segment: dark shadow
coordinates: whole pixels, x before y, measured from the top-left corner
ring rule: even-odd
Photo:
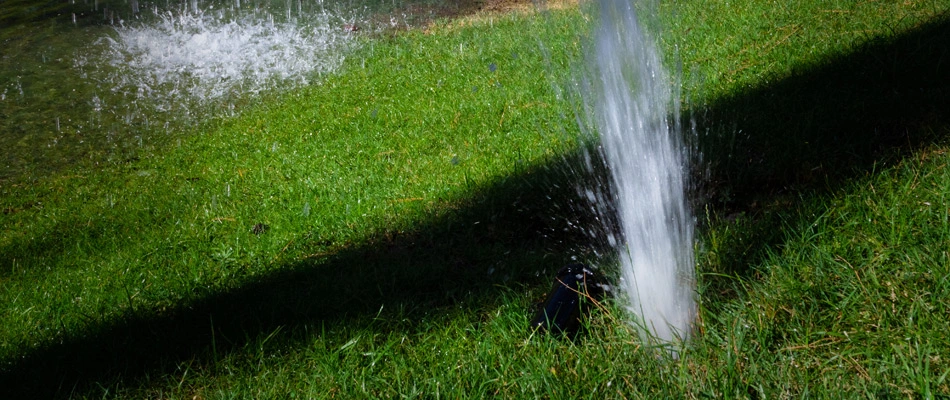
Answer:
[[[699,122],[701,152],[726,157],[706,160],[711,169],[713,184],[731,188],[731,192],[713,199],[724,205],[748,206],[759,198],[791,191],[800,192],[838,188],[841,182],[866,173],[877,164],[892,162],[908,151],[946,135],[950,118],[950,15],[944,15],[893,39],[877,39],[861,45],[851,53],[823,61],[821,65],[800,67],[793,75],[774,84],[745,91],[707,105]]]
[[[748,276],[753,265],[783,241],[787,232],[776,228],[796,221],[814,201],[840,190],[853,181],[899,161],[910,152],[931,144],[944,142],[950,134],[950,15],[942,15],[892,39],[874,39],[855,48],[853,52],[822,61],[820,65],[800,67],[791,77],[708,103],[698,111],[698,148],[705,157],[703,172],[697,174],[697,196],[715,220],[727,220],[744,224],[734,244],[728,246],[730,253],[720,257],[725,264],[716,274]]]
[[[211,366],[216,357],[232,353],[277,330],[292,332],[311,326],[341,326],[359,318],[375,315],[382,306],[400,308],[408,324],[430,313],[440,313],[459,305],[479,307],[478,302],[498,295],[501,286],[527,284],[547,289],[551,275],[574,255],[583,255],[590,238],[578,231],[564,231],[565,219],[579,226],[594,226],[593,217],[576,203],[575,177],[568,173],[577,162],[575,154],[515,174],[475,192],[458,210],[423,223],[410,232],[381,234],[364,247],[342,249],[327,257],[293,261],[276,273],[227,292],[206,294],[198,301],[169,310],[132,312],[125,320],[105,324],[84,337],[69,338],[0,365],[0,384],[7,398],[54,398],[94,391],[97,385],[131,384],[152,376],[175,374],[180,363],[192,361]],[[950,20],[942,18],[892,40],[869,43],[858,50],[770,86],[755,89],[709,104],[707,117],[700,121],[700,144],[705,154],[730,154],[726,159],[709,160],[709,181],[703,185],[715,213],[764,213],[787,206],[793,210],[801,204],[776,204],[783,199],[822,195],[920,146],[942,138],[950,125],[950,57]],[[749,274],[747,266],[780,239],[781,231],[773,223],[765,234],[737,247],[748,249],[729,256],[736,274]]]
[[[168,310],[132,312],[123,320],[105,324],[84,337],[64,338],[63,343],[48,346],[0,366],[0,387],[4,387],[4,398],[56,398],[85,393],[96,393],[97,388],[132,384],[146,376],[174,374],[180,363],[189,361],[198,366],[212,366],[214,358],[237,352],[279,328],[291,342],[300,331],[347,326],[385,310],[399,310],[399,317],[412,322],[462,305],[479,307],[496,300],[501,287],[528,284],[547,289],[554,274],[574,255],[583,257],[588,238],[579,231],[566,230],[565,217],[580,226],[593,224],[588,215],[575,211],[576,185],[567,165],[578,165],[576,160],[565,158],[508,177],[477,192],[452,213],[431,219],[411,232],[381,233],[364,247],[326,251],[334,254],[289,262],[277,272],[225,293],[210,293],[195,302]],[[304,243],[308,250],[320,252],[321,243]],[[525,310],[525,336],[531,311]]]

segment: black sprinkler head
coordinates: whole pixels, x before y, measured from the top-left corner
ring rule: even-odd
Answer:
[[[553,287],[540,309],[531,320],[530,325],[532,330],[555,332],[573,336],[579,332],[581,325],[580,320],[594,302],[599,300],[604,296],[605,286],[594,272],[581,263],[566,265],[557,273]]]

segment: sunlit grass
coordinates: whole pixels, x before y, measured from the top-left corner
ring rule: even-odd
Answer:
[[[662,4],[667,60],[682,60],[687,94],[703,154],[698,183],[700,318],[694,338],[673,357],[642,344],[619,307],[608,302],[576,341],[531,333],[526,327],[534,303],[547,292],[552,272],[573,257],[590,258],[588,236],[565,228],[585,217],[572,200],[578,177],[570,172],[577,134],[567,97],[556,93],[579,58],[591,19],[569,9],[540,17],[522,14],[434,25],[428,29],[370,38],[339,72],[308,88],[265,98],[237,119],[196,127],[195,133],[137,160],[75,170],[0,188],[0,382],[18,397],[304,398],[427,397],[607,398],[924,397],[950,394],[947,331],[950,306],[950,202],[946,118],[931,112],[864,115],[857,105],[830,122],[811,109],[875,103],[874,92],[817,93],[840,71],[894,72],[887,62],[867,70],[851,66],[869,57],[900,58],[926,78],[935,73],[925,66],[947,41],[946,4],[802,4],[795,8],[749,1],[738,3]],[[854,138],[875,127],[911,131],[916,140],[907,146],[867,133],[875,148],[865,152]],[[847,142],[824,141],[820,149],[782,147],[851,124]],[[936,79],[922,94],[903,96],[915,105],[948,98],[947,79]],[[822,157],[847,161],[848,168],[829,170],[804,164]],[[796,94],[787,84],[811,92],[781,103],[762,93]],[[758,145],[780,160],[747,158]],[[769,139],[744,141],[742,131]]]

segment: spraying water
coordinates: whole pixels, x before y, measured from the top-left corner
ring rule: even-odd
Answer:
[[[665,72],[658,52],[652,39],[637,19],[637,6],[626,0],[598,0],[600,25],[596,32],[585,87],[586,129],[595,131],[600,140],[601,157],[610,173],[610,192],[604,195],[604,189],[588,189],[588,198],[612,202],[619,218],[619,238],[613,235],[608,238],[618,251],[621,267],[620,285],[630,311],[636,315],[643,332],[663,342],[687,338],[696,312],[693,291],[693,220],[686,198],[686,152],[675,117],[678,109],[671,113],[670,106],[678,103],[669,77]]]
[[[236,0],[231,6],[216,10],[209,4],[205,10],[194,1],[177,10],[154,11],[155,16],[146,23],[122,23],[115,28],[115,37],[105,37],[105,58],[111,68],[87,76],[100,81],[100,85],[135,94],[133,97],[149,99],[160,109],[171,110],[177,100],[206,102],[261,92],[275,87],[305,85],[315,76],[333,71],[341,65],[352,35],[342,28],[344,17],[339,13],[330,13],[323,9],[309,10],[303,15],[294,15],[302,12],[302,3],[288,3],[284,15],[266,10],[242,10],[240,1]],[[88,68],[87,60],[80,58],[76,66]]]

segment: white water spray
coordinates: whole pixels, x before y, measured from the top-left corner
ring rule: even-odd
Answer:
[[[259,9],[242,10],[240,1],[236,0],[231,8],[216,9],[211,4],[202,9],[195,0],[180,8],[155,12],[150,18],[116,26],[113,36],[102,39],[104,53],[96,57],[78,57],[77,68],[90,71],[86,76],[114,92],[131,93],[134,99],[147,99],[158,112],[188,109],[185,105],[213,103],[277,88],[288,88],[307,84],[315,77],[336,70],[343,62],[353,35],[342,28],[347,18],[353,18],[355,11],[331,13],[324,9],[307,10],[288,2],[285,19],[275,21],[275,13]]]
[[[600,24],[596,32],[585,95],[587,128],[595,131],[601,142],[601,155],[611,176],[611,196],[597,195],[613,200],[619,218],[620,238],[610,238],[618,249],[621,267],[621,288],[630,309],[639,319],[636,323],[654,338],[666,343],[688,337],[696,312],[694,293],[693,219],[686,198],[687,154],[676,119],[678,99],[652,38],[637,19],[637,6],[628,0],[599,0]]]
[[[139,80],[132,83],[142,87],[158,87],[186,82],[193,83],[182,88],[199,97],[214,98],[226,95],[229,91],[256,92],[264,89],[278,81],[293,81],[304,83],[315,73],[325,73],[335,69],[342,63],[343,53],[338,51],[348,37],[342,30],[327,23],[305,26],[291,22],[275,23],[253,15],[230,21],[212,17],[204,13],[174,15],[169,12],[161,15],[158,23],[152,25],[116,28],[118,39],[111,42],[113,65],[125,65],[132,73],[126,77]]]

